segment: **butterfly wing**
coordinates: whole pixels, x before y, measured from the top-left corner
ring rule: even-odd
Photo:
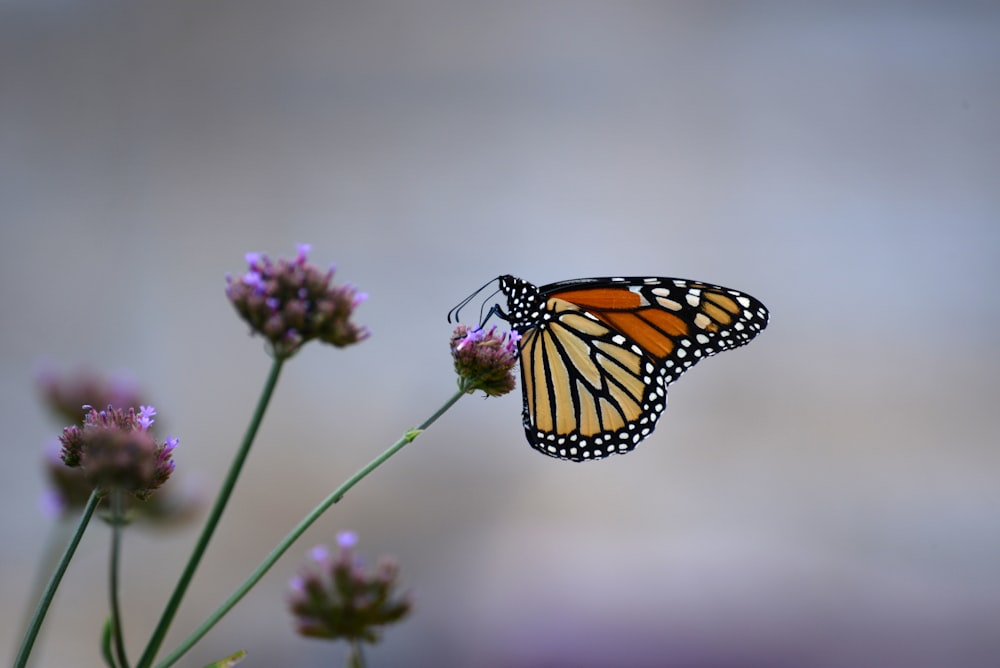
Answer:
[[[767,325],[768,312],[757,299],[739,291],[695,281],[665,278],[598,278],[567,281],[524,290],[505,289],[513,314],[512,326],[522,334],[520,356],[526,437],[534,448],[550,456],[579,461],[630,451],[651,432],[667,403],[667,386],[698,361],[721,351],[746,344]]]

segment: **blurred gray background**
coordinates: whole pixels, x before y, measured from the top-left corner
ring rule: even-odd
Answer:
[[[0,4],[0,265],[3,464],[0,468],[0,649],[12,656],[34,571],[52,524],[36,508],[45,486],[40,453],[62,427],[43,412],[33,380],[39,362],[130,372],[153,398],[166,431],[180,438],[177,476],[212,496],[249,417],[270,361],[223,297],[224,274],[243,272],[245,251],[292,256],[297,242],[313,243],[312,259],[371,294],[356,316],[374,332],[369,342],[341,351],[312,344],[288,365],[233,502],[165,646],[171,649],[237,586],[294,522],[342,480],[439,406],[453,390],[445,312],[490,277],[509,272],[538,283],[611,273],[680,276],[730,285],[760,297],[772,310],[772,326],[751,346],[706,362],[671,389],[671,404],[654,435],[629,456],[581,466],[540,457],[523,440],[519,397],[467,398],[324,517],[245,600],[180,663],[194,667],[244,648],[248,666],[340,666],[345,647],[295,636],[285,609],[287,586],[309,547],[353,528],[365,555],[395,554],[416,600],[415,614],[368,654],[372,666],[670,667],[1000,666],[1000,415],[997,410],[1000,230],[1000,12],[994,3],[884,4],[312,2],[7,0]],[[68,573],[39,647],[40,665],[98,666],[97,637],[106,609],[107,528],[94,524]],[[130,649],[137,657],[198,531],[191,525],[168,532],[135,527],[126,544],[124,601]]]

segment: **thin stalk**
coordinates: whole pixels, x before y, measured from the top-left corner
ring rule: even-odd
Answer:
[[[73,526],[66,518],[60,517],[55,520],[46,541],[42,556],[37,565],[30,597],[25,602],[27,607],[25,608],[20,630],[16,637],[23,637],[27,632],[31,617],[35,609],[35,602],[40,599],[44,591],[51,573],[57,564],[64,546],[70,537]],[[27,665],[32,665],[34,661],[29,661]]]
[[[119,589],[120,575],[120,560],[122,527],[124,520],[124,491],[115,489],[110,492],[112,543],[110,559],[109,588],[111,619],[111,634],[114,645],[115,654],[119,668],[130,668],[125,651],[120,604],[120,593]]]
[[[317,506],[286,535],[244,583],[186,639],[156,666],[156,668],[169,668],[189,650],[226,614],[244,597],[291,546],[322,514],[334,504],[341,500],[350,489],[406,445],[414,440],[440,417],[467,392],[464,383],[457,392],[440,408],[417,428],[409,430],[396,442],[352,476],[335,490]]]
[[[15,662],[15,668],[24,668],[27,662],[41,626],[55,593],[100,500],[99,492],[95,489],[91,494],[83,511],[76,529],[70,540],[51,577],[32,617]]]
[[[350,641],[349,652],[346,664],[347,668],[365,668],[366,665],[363,651],[362,642],[359,640],[355,639]]]
[[[159,650],[203,555],[225,509],[262,420],[278,380],[283,363],[283,358],[275,357],[256,407],[240,447],[232,463],[197,543],[166,607],[138,663],[136,668],[147,668],[151,666]]]

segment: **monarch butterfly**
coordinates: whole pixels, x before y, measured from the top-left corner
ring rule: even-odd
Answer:
[[[760,301],[743,292],[697,281],[672,278],[590,278],[561,281],[539,287],[508,274],[498,277],[499,292],[507,298],[507,312],[495,304],[488,315],[496,314],[521,335],[519,346],[524,427],[529,445],[548,456],[580,462],[630,451],[652,431],[667,402],[667,387],[701,359],[746,344],[768,325],[768,311]]]

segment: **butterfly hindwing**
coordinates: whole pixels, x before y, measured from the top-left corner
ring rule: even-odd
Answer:
[[[570,280],[539,287],[506,275],[500,278],[501,289],[508,298],[510,326],[522,334],[520,356],[526,437],[532,447],[550,456],[579,461],[630,451],[652,431],[666,404],[666,387],[702,358],[746,343],[767,325],[767,311],[759,301],[741,292],[700,282],[666,278],[606,278]]]
[[[579,460],[598,458],[617,452],[627,452],[649,433],[666,402],[665,386],[655,381],[655,368],[640,348],[567,302],[556,300],[557,316],[545,326],[529,330],[521,342],[521,373],[524,396],[524,425],[529,444],[550,456]]]

